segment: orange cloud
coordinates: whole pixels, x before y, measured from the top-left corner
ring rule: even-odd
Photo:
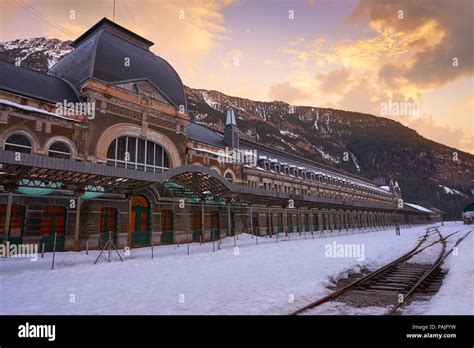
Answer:
[[[431,27],[436,26],[436,30],[430,32],[441,32],[442,34],[438,41],[431,44],[415,54],[412,65],[404,72],[408,80],[420,87],[435,87],[464,76],[471,76],[474,72],[474,56],[472,48],[472,44],[474,34],[472,28],[472,1],[454,1],[432,0],[428,3],[424,1],[401,0],[397,1],[375,0],[360,0],[351,18],[368,18],[379,27],[387,27],[402,32],[410,31],[416,32],[431,22]],[[455,67],[452,62],[455,57],[460,64]],[[403,11],[401,19],[399,16],[399,11]]]
[[[327,94],[334,94],[341,95],[346,89],[348,85],[349,81],[350,74],[347,68],[340,68],[332,71],[326,74],[316,74],[316,79],[320,81],[320,86],[322,93]]]
[[[272,100],[281,101],[285,101],[289,103],[295,103],[304,99],[307,98],[307,94],[302,90],[292,85],[287,81],[275,84],[270,87],[269,92],[269,98]]]
[[[408,122],[401,122],[409,127],[416,130],[425,137],[458,149],[462,149],[470,153],[474,153],[474,137],[471,133],[467,134],[462,130],[463,129],[437,125],[431,116],[427,116],[412,120],[408,120]]]

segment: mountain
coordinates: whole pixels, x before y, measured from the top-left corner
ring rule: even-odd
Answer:
[[[474,184],[474,155],[435,142],[423,137],[413,130],[395,121],[373,115],[326,108],[306,106],[292,106],[282,101],[264,102],[229,96],[217,91],[185,87],[190,117],[194,122],[223,132],[225,112],[228,107],[232,107],[237,114],[241,137],[257,142],[375,180],[382,186],[392,177],[399,182],[404,200],[417,203],[428,207],[436,207],[448,213],[451,219],[454,213],[459,220],[461,209],[473,200]],[[23,66],[45,72],[59,59],[72,50],[68,42],[41,37],[0,43],[0,59],[19,63]]]
[[[46,71],[63,56],[70,52],[73,48],[69,45],[72,41],[63,41],[56,39],[48,39],[40,36],[39,38],[21,39],[0,43],[0,59],[21,65],[22,66],[41,71]]]

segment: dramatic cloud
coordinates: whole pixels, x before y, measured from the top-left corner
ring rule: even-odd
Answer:
[[[167,1],[141,0],[139,1],[117,1],[115,19],[117,23],[149,39],[156,44],[150,49],[157,54],[167,59],[172,56],[174,67],[182,74],[192,76],[198,73],[197,67],[221,41],[227,38],[230,31],[224,24],[223,9],[233,3],[233,1],[203,0],[181,0]],[[77,37],[103,17],[113,18],[113,1],[108,0],[38,1],[34,2],[6,0],[0,2],[0,29],[2,40],[32,37],[31,32],[35,32],[37,36],[42,36],[69,40]],[[38,9],[52,20],[46,21],[33,14],[34,9]],[[66,33],[51,23],[57,24],[72,34]],[[18,26],[20,18],[22,25]]]
[[[419,103],[421,107],[420,119],[430,114],[432,123],[425,119],[415,124],[421,134],[439,137],[444,127],[451,146],[457,136],[464,150],[472,150],[470,134],[474,133],[472,124],[473,106],[472,98],[465,100],[474,94],[472,0],[377,0],[343,1],[334,6],[318,1],[277,1],[271,9],[257,1],[221,0],[136,0],[132,1],[116,0],[115,21],[156,43],[151,50],[170,62],[180,75],[184,83],[192,87],[215,89],[227,94],[261,100],[282,100],[290,103],[338,108],[380,115],[386,103]],[[103,17],[112,17],[113,0],[2,0],[0,4],[0,41],[42,36],[70,39],[78,36]],[[66,29],[68,34],[32,13],[31,8],[36,9]],[[282,20],[288,8],[295,9],[296,20]],[[404,117],[402,122],[414,122],[410,117]],[[73,10],[76,18],[70,17]]]
[[[450,1],[440,0],[422,1],[402,0],[398,1],[376,0],[361,0],[351,16],[355,18],[370,18],[373,28],[381,28],[388,27],[400,32],[416,31],[428,23],[432,22],[436,23],[436,30],[443,33],[443,37],[436,45],[424,47],[424,40],[418,39],[410,43],[412,47],[422,47],[422,50],[415,55],[411,66],[405,68],[403,73],[408,80],[421,87],[434,87],[461,77],[473,75],[474,69],[474,53],[472,46],[474,34],[472,16],[473,6],[472,1]],[[453,59],[457,59],[459,66],[453,66]]]
[[[269,97],[271,100],[282,101],[292,104],[307,98],[307,94],[303,91],[297,87],[293,86],[287,81],[275,84],[270,87],[269,92]]]
[[[362,78],[345,94],[343,96],[337,103],[338,107],[350,111],[355,111],[364,113],[377,114],[379,113],[380,106],[380,102],[373,97],[376,96],[376,90],[370,83],[367,79]]]
[[[403,67],[400,67],[393,64],[384,64],[378,73],[378,77],[381,83],[386,87],[390,89],[400,89],[406,81],[403,75],[404,69]]]
[[[436,124],[432,117],[427,117],[429,116],[405,122],[407,120],[399,120],[409,127],[415,129],[422,135],[427,138],[458,149],[462,149],[469,152],[474,153],[474,137],[472,133],[466,135],[462,129],[449,127],[450,126],[441,126]]]
[[[332,71],[326,74],[316,74],[316,79],[320,81],[320,88],[323,94],[341,94],[346,88],[348,84],[350,74],[348,70],[344,68],[340,68]]]

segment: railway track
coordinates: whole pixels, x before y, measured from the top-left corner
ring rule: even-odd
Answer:
[[[349,294],[369,299],[379,296],[397,299],[391,302],[394,306],[385,314],[392,315],[397,314],[403,305],[407,303],[407,300],[416,293],[432,294],[437,291],[436,284],[440,284],[444,274],[441,265],[445,259],[462,241],[472,230],[468,232],[462,237],[458,239],[453,247],[448,251],[446,251],[447,244],[446,240],[460,231],[454,232],[444,237],[441,234],[437,226],[427,228],[427,229],[414,248],[402,256],[386,265],[362,277],[318,300],[307,305],[291,313],[290,315],[299,315],[309,311],[325,303],[333,301]],[[413,258],[425,250],[441,243],[440,252],[433,262],[426,264],[421,264],[407,261]],[[430,237],[437,234],[437,240],[430,242]]]

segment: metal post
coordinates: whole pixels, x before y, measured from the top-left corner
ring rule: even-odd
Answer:
[[[255,232],[256,241],[256,245],[258,245],[258,241],[259,229],[259,223]],[[257,212],[257,221],[258,223],[259,216]]]
[[[268,207],[268,223],[267,234],[269,234],[271,239],[273,233],[273,227],[272,220],[271,209],[272,208]]]
[[[108,234],[108,242],[109,246],[108,251],[108,262],[110,262],[111,254],[111,231],[109,231]]]
[[[276,239],[275,237],[276,243],[278,242],[279,232],[279,226],[277,226]],[[277,221],[278,223],[278,219],[277,217]]]
[[[297,220],[299,232],[299,235],[301,235],[302,226],[301,225],[301,218],[299,208],[297,210]]]
[[[249,221],[250,233],[253,240],[253,227],[252,212],[252,208],[249,204]]]
[[[305,213],[304,218],[303,224],[304,228],[304,238],[306,241],[306,215]]]
[[[214,238],[214,234],[211,226],[211,235],[213,247],[213,252],[215,252],[215,247]]]
[[[80,224],[81,204],[81,197],[78,193],[77,198],[76,215],[75,226],[74,243],[74,247],[75,251],[79,251],[80,247],[80,239],[79,241],[80,235]]]
[[[89,241],[87,238],[86,243],[86,255],[88,255],[89,247]]]
[[[205,232],[205,216],[204,205],[204,201],[201,201],[201,229],[200,244],[202,244],[204,238]]]
[[[54,237],[53,251],[52,264],[52,270],[54,270],[55,256],[56,245],[57,237],[57,232],[55,232]]]
[[[42,243],[42,245],[41,250],[42,250],[41,254],[41,258],[44,258],[45,244],[46,243]]]
[[[190,242],[191,244],[190,233],[191,229],[189,216],[188,215],[187,224],[187,255],[191,254],[190,253]],[[192,212],[191,210],[191,218],[193,218]]]
[[[131,248],[132,246],[132,199],[130,196],[128,202],[129,203],[128,216],[128,221],[129,219],[128,226],[128,247]]]
[[[291,223],[292,221],[291,228],[292,230],[290,231],[288,226],[288,241],[291,241],[291,235],[293,231],[293,216],[291,211],[290,209]]]
[[[230,217],[231,212],[230,207],[230,203],[229,201],[227,207],[228,223],[228,230],[229,236],[231,233],[231,215]],[[236,245],[236,240],[235,229],[234,231],[234,236],[233,234],[234,240],[234,248]]]
[[[153,237],[153,231],[150,231],[150,237],[151,253],[151,257],[153,260],[154,256],[154,252]]]
[[[8,195],[7,209],[6,214],[5,225],[4,231],[5,231],[4,235],[4,239],[7,241],[9,240],[10,228],[11,214],[12,206],[13,192],[9,192]]]

